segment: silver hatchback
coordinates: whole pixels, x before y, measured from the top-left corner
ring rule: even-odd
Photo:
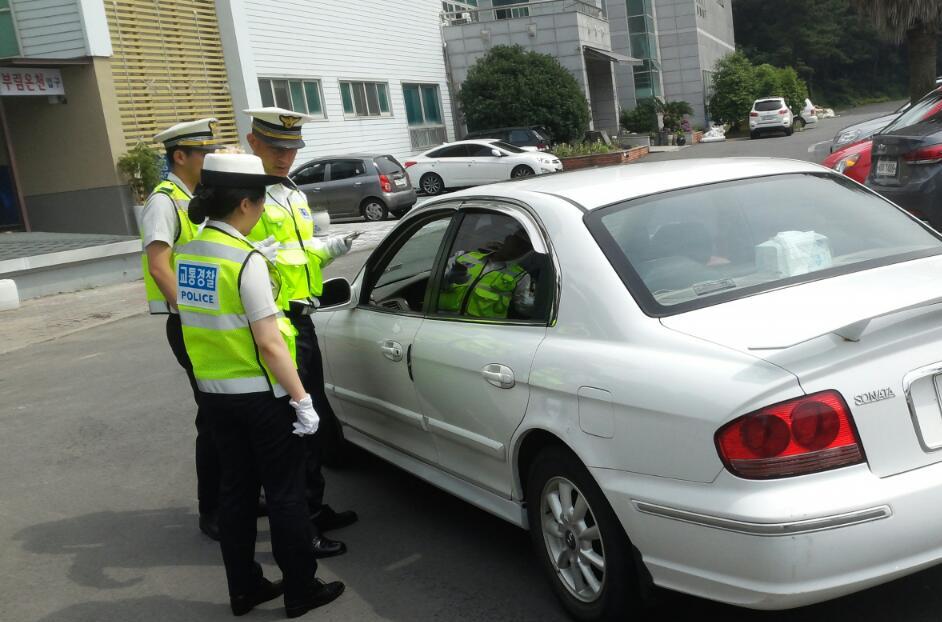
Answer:
[[[357,155],[318,158],[304,163],[291,173],[290,177],[307,198],[312,210],[326,210],[331,219],[361,217],[368,221],[384,220],[389,214],[400,219],[417,201],[416,193],[402,165],[391,155]]]

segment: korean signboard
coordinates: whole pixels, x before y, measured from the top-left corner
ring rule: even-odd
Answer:
[[[65,95],[64,86],[59,69],[49,68],[34,68],[0,67],[0,96]]]

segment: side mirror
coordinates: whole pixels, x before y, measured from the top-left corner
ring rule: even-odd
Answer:
[[[491,155],[495,157],[503,157],[503,153],[500,150],[496,149],[492,149],[491,151]]]
[[[320,305],[317,311],[328,311],[337,310],[350,304],[352,300],[352,291],[350,283],[344,278],[333,278],[323,282],[323,292],[318,298]]]

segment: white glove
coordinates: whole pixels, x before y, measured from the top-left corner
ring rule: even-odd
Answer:
[[[326,248],[331,257],[334,258],[347,254],[352,248],[354,236],[350,235],[346,236],[329,236],[325,242]]]
[[[288,403],[295,409],[298,420],[293,424],[294,430],[294,434],[301,436],[314,434],[317,431],[319,423],[319,417],[314,409],[310,395],[307,395],[298,402],[292,400]]]
[[[277,251],[281,246],[280,242],[276,241],[274,236],[269,236],[269,237],[261,241],[254,243],[255,248],[261,252],[270,262],[275,262]]]

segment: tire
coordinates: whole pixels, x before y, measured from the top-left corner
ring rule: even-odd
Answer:
[[[420,187],[425,194],[432,196],[440,194],[444,191],[444,184],[442,179],[437,173],[425,173],[420,179]]]
[[[362,201],[360,208],[361,213],[364,219],[369,222],[377,222],[385,219],[388,214],[388,210],[385,204],[380,200],[372,197],[368,197]]]
[[[517,166],[512,169],[511,174],[511,178],[516,178],[530,176],[534,175],[534,172],[532,168],[526,165],[520,165]]]
[[[788,136],[792,136],[794,131],[794,122],[793,125],[785,129],[785,135]]]
[[[559,446],[551,446],[542,450],[535,458],[527,478],[526,496],[531,541],[556,595],[570,614],[581,622],[593,622],[628,619],[630,613],[641,611],[645,606],[633,549],[618,520],[599,487],[583,464],[568,450]],[[577,521],[566,517],[567,507],[575,512],[584,505],[581,501],[585,502],[584,516]],[[565,490],[570,490],[568,503],[565,498]],[[589,579],[590,575],[595,578],[594,586]],[[561,519],[555,518],[559,508]]]
[[[759,133],[755,131],[751,131],[753,132],[750,132],[750,139],[753,140],[759,138]]]
[[[804,130],[806,125],[805,121],[801,117],[796,117],[793,121],[792,130],[800,132]]]

